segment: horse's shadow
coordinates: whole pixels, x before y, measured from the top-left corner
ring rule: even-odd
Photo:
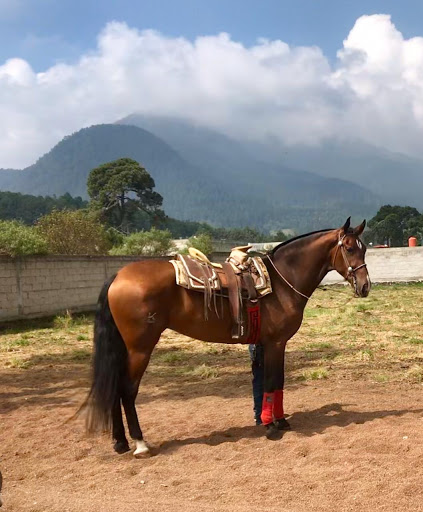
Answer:
[[[352,424],[363,424],[378,419],[382,419],[388,417],[398,417],[408,413],[419,414],[423,414],[423,409],[411,409],[389,410],[369,411],[365,412],[343,409],[350,404],[332,403],[314,410],[297,412],[291,415],[288,419],[293,431],[298,434],[303,436],[310,437],[317,434],[321,434],[331,427],[345,427]],[[204,436],[165,441],[159,448],[160,453],[171,452],[183,446],[195,444],[203,444],[214,446],[229,442],[236,442],[245,438],[253,439],[262,437],[264,434],[264,427],[248,426],[241,427],[231,427],[225,430],[216,431]]]

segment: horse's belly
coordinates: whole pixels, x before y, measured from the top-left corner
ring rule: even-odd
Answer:
[[[181,318],[176,321],[169,323],[169,328],[181,334],[203,341],[219,343],[236,343],[239,341],[231,339],[231,328],[230,323],[220,320],[216,321],[215,319],[197,321],[193,318]]]

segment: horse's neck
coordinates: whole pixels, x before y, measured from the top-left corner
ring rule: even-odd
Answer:
[[[273,258],[276,267],[279,271],[290,283],[294,288],[309,297],[310,297],[330,269],[330,252],[333,247],[333,236],[326,234],[308,243],[304,240],[294,242],[290,245],[280,248],[275,254]],[[298,293],[297,296],[301,297]]]

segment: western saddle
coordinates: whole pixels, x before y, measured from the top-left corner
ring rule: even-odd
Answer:
[[[208,320],[208,311],[214,310],[219,319],[223,314],[223,298],[228,298],[232,319],[232,338],[253,343],[257,343],[260,332],[260,312],[258,299],[270,293],[272,289],[268,271],[262,259],[258,256],[250,257],[247,252],[252,246],[235,247],[231,252],[225,263],[220,264],[211,262],[202,252],[194,248],[188,249],[189,255],[177,254],[176,259],[170,260],[175,269],[177,284],[187,289],[202,292],[204,296],[204,318]],[[217,305],[220,298],[220,307]]]

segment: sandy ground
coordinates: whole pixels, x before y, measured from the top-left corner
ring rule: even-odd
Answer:
[[[62,367],[49,365],[22,370],[10,369],[0,371],[0,466],[4,479],[3,498],[5,511],[15,512],[118,511],[206,511],[279,511],[423,511],[423,386],[419,384],[372,384],[344,379],[288,384],[286,391],[286,407],[293,429],[276,442],[265,440],[263,427],[253,427],[249,368],[239,375],[203,380],[178,379],[163,385],[155,375],[146,374],[137,403],[145,438],[152,445],[154,456],[138,461],[129,454],[119,455],[114,454],[109,436],[85,437],[82,421],[65,423],[85,396],[88,385],[88,364],[70,364]]]

